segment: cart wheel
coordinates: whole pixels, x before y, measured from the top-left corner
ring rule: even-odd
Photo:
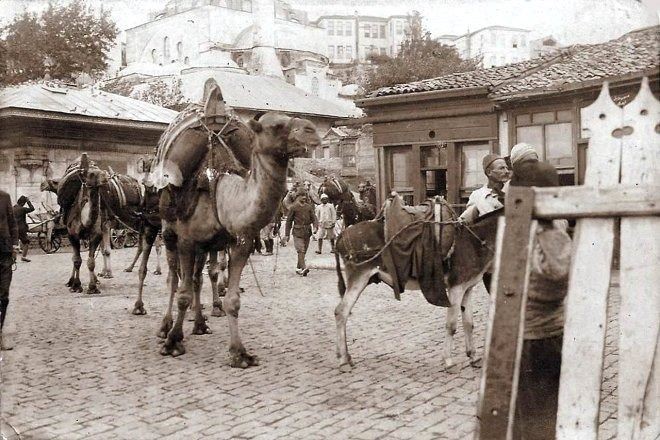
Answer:
[[[39,232],[38,235],[38,241],[41,248],[45,253],[50,254],[58,251],[61,246],[61,237],[53,234],[50,241],[47,240],[47,234],[44,232]]]
[[[133,247],[137,245],[139,238],[139,234],[133,231],[127,231],[126,233],[124,246],[127,247]]]
[[[111,229],[111,245],[113,249],[120,249],[124,247],[126,243],[126,230],[122,229]]]

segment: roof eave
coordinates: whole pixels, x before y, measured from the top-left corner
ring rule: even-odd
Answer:
[[[363,108],[368,107],[391,104],[415,102],[442,99],[458,98],[472,96],[487,95],[489,91],[487,87],[482,86],[478,87],[472,87],[444,90],[437,90],[421,92],[415,92],[396,94],[360,99],[355,101],[356,106]]]
[[[16,117],[41,119],[59,121],[76,122],[88,124],[90,123],[118,127],[139,128],[163,131],[169,124],[168,122],[160,122],[132,120],[108,118],[95,116],[74,115],[57,112],[53,112],[9,107],[0,109],[0,118]]]

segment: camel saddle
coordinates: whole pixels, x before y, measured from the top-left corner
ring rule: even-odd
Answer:
[[[57,188],[57,202],[63,212],[67,213],[73,204],[82,186],[83,181],[81,175],[85,173],[88,169],[99,169],[93,161],[89,160],[84,156],[69,165],[66,169],[63,177],[58,181]]]
[[[416,279],[427,301],[433,305],[446,307],[450,305],[446,287],[443,264],[443,260],[448,257],[454,242],[455,229],[453,225],[443,225],[438,222],[454,220],[452,211],[444,199],[440,198],[429,199],[420,205],[412,207],[403,205],[402,200],[397,194],[389,201],[384,210],[385,223],[384,230],[386,243],[392,242],[384,250],[382,256],[385,271],[392,277],[395,297],[400,300],[400,295],[405,289],[406,282],[410,279]]]

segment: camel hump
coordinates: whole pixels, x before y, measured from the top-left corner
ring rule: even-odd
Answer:
[[[204,115],[206,118],[218,116],[226,116],[227,114],[226,104],[223,98],[221,89],[213,77],[206,80],[204,87],[203,99],[204,111]]]

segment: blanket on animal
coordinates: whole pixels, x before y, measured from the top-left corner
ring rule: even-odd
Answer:
[[[57,202],[63,213],[68,213],[76,198],[83,182],[81,176],[81,172],[83,172],[83,166],[80,160],[77,160],[69,165],[66,169],[63,177],[57,182]],[[90,160],[88,166],[90,170],[99,169],[94,162]]]
[[[395,294],[398,300],[405,287],[406,283],[410,278],[418,280],[420,287],[427,301],[433,305],[445,307],[450,306],[444,276],[443,261],[448,255],[454,241],[454,226],[434,224],[436,203],[440,203],[439,210],[441,220],[450,220],[452,217],[450,208],[444,203],[430,199],[420,205],[413,207],[403,206],[401,197],[395,196],[385,211],[385,238],[386,242],[395,237],[382,254],[385,271],[392,277]]]

